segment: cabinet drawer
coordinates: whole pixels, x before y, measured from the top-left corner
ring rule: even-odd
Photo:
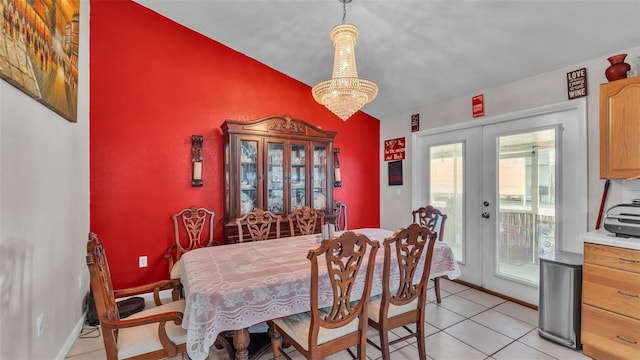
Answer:
[[[640,273],[640,250],[635,250],[597,244],[585,243],[584,250],[584,263],[593,264],[638,273]]]
[[[583,305],[582,312],[582,328],[581,337],[582,343],[603,352],[612,355],[607,358],[625,359],[640,359],[640,321],[632,319],[587,305]]]
[[[583,271],[583,301],[584,303],[625,315],[640,320],[640,274],[633,273],[589,264],[584,264]]]

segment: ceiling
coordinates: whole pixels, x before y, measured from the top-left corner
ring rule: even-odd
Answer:
[[[606,58],[622,49],[640,46],[640,0],[354,0],[346,6],[346,22],[356,25],[361,31],[356,47],[357,75],[378,82],[380,92],[374,101],[364,106],[363,111],[381,120],[460,96],[471,96],[483,90],[596,58],[602,57],[603,69],[608,64]],[[333,47],[329,34],[330,28],[342,21],[343,5],[337,0],[134,0],[139,4],[263,63],[310,86],[330,77],[333,64]],[[633,59],[626,58],[628,63],[635,65]]]

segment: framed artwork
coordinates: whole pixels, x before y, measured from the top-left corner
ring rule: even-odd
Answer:
[[[403,185],[403,177],[402,164],[402,160],[394,161],[388,162],[388,185],[392,186],[393,185]]]
[[[567,73],[567,87],[568,99],[571,100],[576,98],[583,97],[588,95],[587,72],[587,68],[581,68]]]
[[[411,116],[411,131],[414,132],[420,131],[419,130],[419,114],[414,114],[412,115]]]
[[[48,0],[1,0],[0,5],[2,12],[0,19],[0,77],[73,123],[77,121],[77,102],[79,30],[79,0],[52,1]]]

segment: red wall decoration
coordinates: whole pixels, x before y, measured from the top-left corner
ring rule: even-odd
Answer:
[[[215,238],[222,241],[223,191],[223,158],[220,126],[225,119],[251,120],[274,114],[285,114],[308,121],[322,128],[337,132],[335,146],[341,148],[342,187],[334,189],[335,199],[348,203],[350,228],[379,227],[379,180],[380,175],[379,120],[359,111],[345,123],[313,100],[310,87],[225,46],[171,21],[131,1],[92,1],[90,23],[90,227],[105,243],[115,288],[129,287],[168,277],[168,265],[163,256],[173,240],[173,226],[169,215],[194,205],[208,208],[216,212]],[[193,134],[203,135],[203,187],[192,187],[191,138]],[[148,268],[138,268],[138,256],[148,256]]]
[[[402,138],[397,138],[393,139],[385,140],[384,145],[384,161],[397,160],[401,160],[405,159],[405,152],[406,144],[405,137],[400,137]]]
[[[472,97],[472,114],[473,118],[484,116],[484,96],[485,95],[481,94]]]

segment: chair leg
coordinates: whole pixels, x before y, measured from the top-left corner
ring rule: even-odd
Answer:
[[[426,346],[425,344],[426,340],[424,336],[424,326],[425,326],[424,322],[419,321],[416,325],[416,338],[418,347],[419,357],[420,360],[427,360],[426,351]]]
[[[441,303],[440,283],[440,278],[438,277],[437,276],[434,280],[435,286],[434,285],[436,295],[437,303]]]
[[[225,334],[219,334],[214,344],[210,349],[209,355],[209,359],[214,359],[213,355],[212,357],[212,352],[214,348],[219,349],[224,349],[231,360],[234,359],[234,350],[232,345],[225,336]]]
[[[389,342],[388,331],[384,330],[382,327],[379,329],[380,345],[380,349],[382,353],[382,359],[385,360],[390,360],[390,347]]]
[[[273,352],[273,360],[279,360],[281,356],[282,341],[282,337],[275,329],[273,324],[269,322],[269,328],[268,332],[271,339],[272,346]]]
[[[182,298],[184,298],[183,291],[183,287],[180,281],[180,279],[172,279],[173,284],[172,293],[172,301],[176,301]]]
[[[358,359],[367,359],[366,354],[366,341],[364,345],[360,344],[357,346],[358,354]]]

